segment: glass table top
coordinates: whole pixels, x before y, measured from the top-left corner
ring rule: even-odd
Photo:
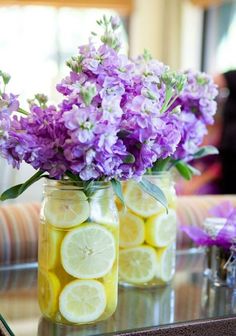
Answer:
[[[236,297],[230,289],[225,287],[213,287],[203,274],[204,266],[204,253],[200,250],[194,251],[182,252],[177,255],[177,272],[174,280],[172,284],[166,287],[149,289],[129,288],[119,288],[119,300],[116,312],[111,318],[106,321],[95,324],[78,327],[66,327],[61,325],[57,325],[41,317],[40,311],[37,302],[37,264],[23,265],[19,265],[14,268],[0,268],[0,313],[5,319],[16,336],[81,336],[104,335],[115,335],[127,331],[139,330],[152,327],[170,325],[174,323],[219,317],[231,316],[236,313]]]

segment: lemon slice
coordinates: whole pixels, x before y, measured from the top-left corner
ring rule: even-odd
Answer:
[[[127,211],[123,211],[119,213],[120,225],[120,246],[123,247],[131,247],[135,246],[140,245],[144,242],[145,234],[144,222],[143,219]]]
[[[60,263],[60,245],[63,238],[64,232],[57,230],[53,229],[53,228],[46,224],[41,224],[39,230],[40,230],[40,234],[39,235],[40,239],[39,246],[41,247],[39,250],[38,257],[40,266],[48,270],[53,269]]]
[[[110,271],[115,260],[116,252],[115,240],[111,232],[102,226],[97,224],[88,223],[78,228],[73,230],[67,234],[62,242],[61,249],[61,258],[62,264],[66,272],[75,277],[86,279],[97,278],[102,277]]]
[[[58,299],[60,291],[60,282],[56,275],[54,273],[50,272],[43,271],[42,269],[39,269],[38,274],[38,289],[39,305],[41,309],[42,313],[43,313],[47,316],[52,316],[57,312],[58,308]]]
[[[168,206],[168,207],[172,208],[176,208],[177,197],[176,194],[174,186],[166,187],[161,187],[160,185],[160,187],[164,194],[167,200]]]
[[[153,246],[162,247],[169,245],[171,242],[175,240],[176,236],[176,213],[174,210],[170,209],[169,210],[168,214],[164,212],[155,216],[150,217],[147,221],[145,225],[146,225],[146,235],[145,239],[147,243],[153,245]]]
[[[156,275],[158,279],[160,279],[165,282],[169,282],[173,277],[175,270],[175,247],[172,243],[172,245],[166,248],[158,249],[157,252],[157,271]]]
[[[107,275],[103,277],[103,284],[105,288],[105,291],[107,299],[107,303],[105,311],[103,315],[103,319],[107,318],[113,314],[115,310],[117,305],[118,291],[118,268],[116,264],[116,262],[113,266],[112,270]]]
[[[153,247],[146,246],[143,245],[139,247],[125,249],[120,251],[119,263],[119,267],[120,277],[122,280],[137,284],[140,284],[148,282],[154,278],[156,271],[156,253]]]
[[[94,321],[100,317],[103,313],[106,307],[106,296],[104,287],[99,281],[93,280],[75,280],[65,286],[61,293],[59,300],[59,308],[61,313],[64,318],[70,322],[77,323],[86,323]]]
[[[112,226],[118,226],[118,216],[117,209],[114,203],[114,201],[110,194],[109,195],[107,190],[99,190],[91,197],[90,206],[90,215],[91,221],[95,222],[95,223]]]
[[[82,223],[89,218],[89,204],[86,196],[82,191],[68,190],[54,190],[46,200],[44,209],[44,213],[47,221],[52,225],[59,228],[67,228],[76,226]]]
[[[151,196],[145,192],[140,188],[136,182],[130,181],[127,186],[124,193],[125,203],[134,213],[142,217],[146,218],[153,215],[163,211],[164,207],[156,200]]]

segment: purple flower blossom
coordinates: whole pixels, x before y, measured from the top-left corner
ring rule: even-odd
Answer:
[[[215,109],[214,98],[217,92],[211,81],[205,74],[187,72],[188,82],[180,96],[184,75],[170,72],[167,66],[153,59],[146,53],[135,60],[131,60],[118,53],[119,43],[116,32],[119,22],[115,19],[101,19],[98,24],[106,28],[101,40],[102,44],[97,47],[91,39],[88,44],[79,47],[77,55],[66,63],[72,71],[57,85],[57,89],[62,95],[62,100],[58,106],[46,106],[45,97],[37,96],[39,105],[32,101],[29,115],[13,115],[19,109],[18,96],[2,94],[0,98],[0,154],[17,168],[23,160],[37,169],[47,172],[51,178],[61,179],[68,171],[83,180],[109,180],[113,178],[124,180],[132,178],[138,179],[158,160],[172,157],[190,159],[200,144],[206,132],[206,125],[212,122]],[[175,113],[179,104],[183,112]]]
[[[202,142],[204,137],[207,133],[207,126],[214,122],[213,118],[216,111],[216,104],[215,99],[217,95],[217,91],[216,86],[210,76],[204,73],[190,71],[184,72],[187,76],[187,82],[184,89],[175,103],[176,106],[180,105],[181,109],[181,113],[174,115],[175,123],[180,125],[181,131],[181,140],[174,155],[175,159],[182,159],[186,161],[189,161],[193,159],[193,155],[198,149]]]

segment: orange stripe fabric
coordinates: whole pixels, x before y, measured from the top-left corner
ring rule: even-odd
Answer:
[[[18,204],[4,205],[0,206],[0,263],[5,265],[15,263],[21,263],[33,261],[37,260],[37,243],[39,219],[40,203],[25,203],[23,204]]]
[[[6,265],[10,264],[32,262],[37,260],[38,229],[39,223],[40,203],[34,202],[29,203],[2,205],[0,207],[0,265]],[[204,219],[208,216],[208,212],[211,207],[216,205],[223,201],[228,200],[232,202],[236,207],[236,195],[208,195],[204,196],[179,196],[177,199],[177,210],[178,226],[183,225],[193,225],[202,226]],[[177,242],[177,249],[187,249],[193,247],[193,244],[186,234],[179,230],[178,229]]]

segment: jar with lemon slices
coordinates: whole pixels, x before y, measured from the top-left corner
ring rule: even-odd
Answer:
[[[43,315],[53,321],[65,324],[83,324],[95,322],[105,319],[112,315],[116,308],[117,302],[118,272],[118,214],[113,198],[113,193],[109,183],[101,182],[95,182],[85,190],[81,182],[75,184],[66,181],[60,182],[47,180],[44,186],[44,198],[41,211],[41,218],[39,232],[39,248],[38,293],[40,309]]]
[[[119,207],[120,229],[119,283],[125,285],[130,285],[142,287],[149,287],[167,285],[172,279],[175,272],[175,257],[176,235],[176,195],[173,181],[168,171],[154,174],[144,176],[151,182],[161,188],[167,198],[168,204],[168,212],[161,204],[148,194],[143,191],[135,181],[128,181],[123,186],[123,191],[126,207]]]

